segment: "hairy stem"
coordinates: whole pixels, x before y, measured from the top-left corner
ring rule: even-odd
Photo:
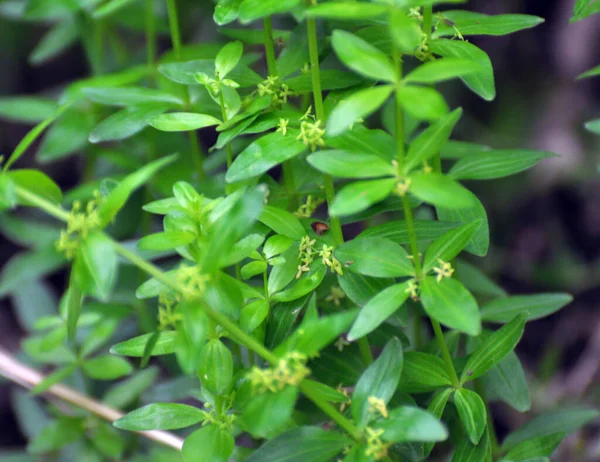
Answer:
[[[49,388],[45,393],[50,396],[54,397],[85,410],[111,423],[124,416],[122,413],[88,397],[70,388],[60,384],[56,384]],[[35,387],[45,379],[45,376],[33,369],[21,363],[17,360],[7,351],[0,346],[0,375],[22,386],[30,389]],[[174,434],[167,432],[154,430],[154,431],[135,432],[144,437],[174,449],[181,450],[183,444],[183,440]]]

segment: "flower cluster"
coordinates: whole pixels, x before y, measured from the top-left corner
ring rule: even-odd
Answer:
[[[298,352],[290,352],[280,359],[277,365],[271,368],[263,369],[254,366],[248,375],[251,384],[256,392],[260,393],[281,391],[287,386],[298,386],[302,380],[310,374],[310,370],[306,366],[307,356]]]
[[[164,292],[164,293],[159,294],[158,307],[158,312],[159,330],[167,330],[170,328],[176,329],[178,323],[183,319],[180,313],[175,312],[176,305],[179,301],[177,298],[168,293]]]
[[[368,457],[372,457],[376,460],[380,460],[387,456],[388,449],[392,443],[383,443],[380,436],[384,433],[384,429],[375,429],[368,427],[366,429],[366,436],[367,448],[365,451],[365,455]]]
[[[432,269],[436,274],[436,279],[438,283],[444,278],[451,278],[455,270],[454,270],[449,262],[446,262],[441,259],[437,259],[440,265]]]
[[[330,288],[330,292],[325,299],[327,302],[331,302],[332,303],[337,307],[339,307],[341,302],[345,297],[346,295],[344,291],[338,286],[333,286]]]
[[[100,191],[94,191],[93,198],[87,203],[84,209],[80,201],[75,201],[73,205],[67,221],[67,225],[66,229],[61,230],[60,236],[56,243],[57,250],[64,253],[68,259],[74,258],[80,245],[81,240],[87,238],[90,232],[101,227],[100,217],[98,211],[98,205],[101,199]]]
[[[343,276],[342,264],[333,256],[333,252],[334,248],[330,246],[323,245],[321,250],[318,253],[321,258],[324,265],[328,267],[332,273],[336,273]]]
[[[407,178],[400,180],[397,184],[395,190],[395,192],[398,196],[403,197],[409,190],[411,182],[411,178]]]
[[[314,122],[310,122],[305,120],[301,122],[300,129],[300,133],[296,139],[300,140],[314,152],[318,147],[325,147],[325,142],[323,138],[325,134],[325,129],[321,128],[322,121],[318,120]]]
[[[314,258],[315,251],[313,247],[317,240],[311,239],[308,235],[303,237],[300,243],[299,252],[299,257],[300,263],[297,269],[296,279],[300,278],[304,272],[309,272],[310,268],[309,266],[312,262]]]
[[[374,415],[379,414],[384,418],[388,418],[388,412],[387,407],[383,399],[373,396],[369,396],[368,399],[369,408],[369,412]]]
[[[257,86],[259,96],[272,95],[275,101],[285,104],[288,102],[288,97],[295,95],[290,90],[288,85],[279,82],[279,76],[268,76],[266,80],[259,84]]]
[[[294,215],[300,218],[310,218],[318,207],[325,201],[321,198],[316,198],[311,195],[308,195],[305,203],[300,206],[296,212],[294,212]]]
[[[413,279],[408,282],[408,286],[405,290],[405,293],[408,293],[411,298],[414,302],[419,300],[418,293],[419,288],[417,282]]]
[[[176,273],[176,279],[177,283],[181,288],[184,295],[184,299],[189,300],[197,299],[203,296],[205,292],[207,283],[210,279],[210,276],[203,274],[198,266],[188,266],[184,265],[179,268]]]

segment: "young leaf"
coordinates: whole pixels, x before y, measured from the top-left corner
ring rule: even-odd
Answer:
[[[417,173],[410,176],[410,183],[409,192],[422,201],[441,207],[452,209],[459,209],[473,207],[476,205],[475,196],[468,190],[458,183],[446,176],[436,173]]]
[[[316,289],[322,283],[327,271],[327,267],[318,262],[319,263],[311,265],[311,270],[286,289],[277,293],[271,297],[271,301],[282,302],[289,302],[300,298]]]
[[[439,260],[448,261],[452,260],[466,247],[482,224],[480,219],[453,229],[434,241],[427,249],[423,263],[423,272],[428,273],[439,264]]]
[[[199,408],[184,404],[170,403],[153,403],[130,412],[113,423],[116,428],[132,431],[167,430],[172,430],[189,427],[203,421],[207,414]]]
[[[82,89],[85,96],[96,103],[112,106],[135,106],[150,103],[171,103],[171,105],[182,105],[183,103],[179,98],[169,93],[149,88],[141,87],[90,87]]]
[[[267,205],[265,205],[261,214],[259,217],[259,221],[270,228],[278,234],[291,238],[295,240],[299,240],[306,235],[306,231],[296,216],[283,209]]]
[[[397,95],[398,99],[407,112],[418,120],[424,120],[431,121],[439,119],[447,113],[449,109],[442,95],[433,88],[410,85],[403,85],[397,91]]]
[[[386,176],[393,176],[395,172],[393,165],[376,155],[365,153],[361,153],[349,152],[341,150],[325,150],[311,154],[307,159],[312,166],[318,170],[333,176],[344,178],[374,178]]]
[[[305,426],[288,430],[262,445],[247,458],[245,462],[280,462],[284,460],[288,462],[328,462],[352,442],[346,435],[319,427],[311,427]]]
[[[486,427],[486,407],[481,398],[477,393],[465,388],[460,388],[454,392],[454,403],[458,412],[461,421],[466,431],[470,441],[475,445],[478,444]]]
[[[362,337],[368,334],[377,328],[403,304],[409,296],[409,292],[407,292],[408,282],[393,285],[385,289],[369,300],[361,310],[348,335],[348,340],[353,341]]]
[[[462,35],[487,35],[498,36],[510,34],[518,31],[534,27],[544,22],[544,19],[534,16],[518,14],[487,15],[470,11],[458,10],[453,11],[444,11],[444,17],[452,22],[456,25],[450,26],[443,21],[432,35],[435,38],[446,36],[455,36],[455,27],[460,31]]]
[[[110,349],[110,353],[124,356],[137,357],[142,357],[147,344],[153,334],[149,333],[122,342],[115,345]],[[161,331],[155,344],[152,350],[152,356],[156,356],[170,354],[175,352],[177,332],[173,331]]]
[[[421,41],[421,29],[416,21],[410,18],[399,9],[393,9],[390,18],[390,34],[398,51],[410,54],[418,47]]]
[[[414,275],[414,268],[407,253],[404,248],[386,239],[373,237],[375,238],[357,238],[339,245],[335,251],[335,256],[341,263],[352,271],[368,276],[379,277],[398,277]]]
[[[219,26],[225,25],[230,23],[234,21],[238,18],[239,12],[239,7],[243,0],[218,0],[217,4],[215,7],[213,17],[214,22]],[[223,33],[223,29],[220,29],[220,32]]]
[[[546,457],[550,457],[561,443],[565,436],[564,431],[530,439],[519,444],[514,447],[506,454],[506,458],[510,460],[517,460],[521,461],[530,460],[534,458]]]
[[[461,383],[478,378],[491,368],[497,364],[511,352],[513,351],[522,336],[527,318],[527,312],[523,312],[517,316],[510,322],[486,338],[483,342],[469,357],[464,367],[460,378]]]
[[[410,145],[403,167],[403,171],[407,173],[414,168],[421,165],[425,161],[437,154],[448,141],[454,128],[462,114],[462,108],[458,108],[442,118],[423,131]]]
[[[570,303],[574,299],[571,295],[564,293],[550,293],[544,294],[513,296],[495,299],[489,302],[482,307],[481,312],[482,320],[490,322],[506,323],[522,312],[528,311],[528,321],[540,319],[554,313]]]
[[[135,106],[131,106],[115,113],[105,119],[96,126],[89,135],[89,141],[92,143],[99,143],[109,141],[115,141],[125,139],[138,133],[148,126],[148,121],[165,112],[172,106],[164,103],[144,103]]]
[[[600,135],[600,119],[596,119],[588,122],[585,124],[585,128],[589,131],[596,134]]]
[[[110,297],[117,279],[118,262],[118,258],[112,242],[103,232],[95,232],[90,234],[87,238],[83,240],[74,264],[74,275],[78,285],[84,293],[93,295],[103,301],[107,301]]]
[[[147,120],[150,125],[160,131],[174,132],[183,131],[191,131],[210,126],[215,126],[221,124],[221,121],[209,115],[203,114],[180,112],[175,113],[161,114]]]
[[[252,143],[243,151],[238,156],[228,170],[225,178],[228,183],[233,183],[259,176],[275,166],[296,156],[307,148],[301,141],[296,140],[297,130],[290,130],[285,136],[280,132],[271,133],[260,138]]]
[[[125,177],[104,199],[100,204],[99,209],[99,213],[103,225],[107,225],[115,217],[118,212],[125,204],[132,193],[138,188],[148,181],[158,171],[174,161],[178,156],[172,155],[154,161],[146,165],[137,171]]]
[[[424,308],[428,315],[435,319],[442,324],[470,335],[478,335],[481,331],[481,324],[479,312],[476,300],[459,281],[451,278],[445,278],[438,282],[435,277],[427,276],[421,284],[421,296]]]
[[[161,251],[173,249],[189,244],[196,239],[196,235],[190,232],[178,231],[169,231],[165,232],[156,233],[145,236],[138,241],[137,245],[140,250],[148,250]]]
[[[62,193],[58,185],[49,177],[40,171],[27,169],[20,169],[6,172],[14,187],[21,187],[28,190],[34,194],[39,196],[46,200],[58,205],[62,203],[63,199]],[[35,206],[29,200],[17,195],[16,200],[17,204],[25,206]]]
[[[554,156],[554,154],[543,151],[519,150],[499,150],[484,152],[475,157],[464,158],[458,161],[452,168],[448,175],[457,180],[484,180],[501,178],[515,174],[529,169],[543,159]]]
[[[351,409],[353,419],[359,428],[363,428],[367,425],[370,415],[370,407],[369,398],[377,398],[382,400],[386,404],[390,401],[396,390],[402,374],[403,358],[403,349],[400,340],[396,338],[392,338],[388,343],[380,355],[365,371],[361,376],[357,383],[352,396]]]
[[[200,453],[203,459],[213,462],[227,462],[229,459],[235,447],[235,440],[231,433],[215,424],[211,424],[196,431],[188,436],[185,440],[182,450],[182,454],[184,462],[194,462],[198,460]]]
[[[239,8],[239,18],[244,25],[264,17],[290,10],[300,3],[301,0],[243,0]]]
[[[402,406],[391,411],[386,419],[380,420],[374,425],[376,429],[383,429],[384,433],[380,436],[383,440],[395,443],[409,442],[413,441],[424,442],[432,442],[443,441],[448,438],[448,432],[442,423],[432,414],[416,407],[408,406]]]
[[[580,407],[564,407],[540,413],[517,430],[509,435],[504,441],[501,450],[508,451],[525,441],[535,438],[563,432],[567,434],[571,433],[590,422],[597,420],[600,416],[600,412],[596,409]]]
[[[490,101],[494,100],[496,95],[495,82],[493,68],[489,55],[472,43],[465,41],[442,39],[430,41],[428,45],[431,51],[436,54],[448,58],[458,58],[472,61],[476,63],[481,67],[480,71],[474,72],[461,77],[466,86],[485,100]]]
[[[362,20],[366,18],[370,18],[380,16],[388,12],[389,8],[383,5],[364,3],[324,3],[317,4],[308,9],[305,14],[306,17],[315,17],[336,20]]]
[[[354,34],[341,30],[335,30],[332,35],[332,45],[339,59],[349,68],[360,74],[375,80],[383,80],[389,82],[395,82],[397,78],[397,72],[389,58],[382,52]]]
[[[246,333],[251,333],[259,327],[267,317],[269,313],[269,303],[265,300],[257,300],[247,305],[242,309],[240,319],[240,326]]]
[[[428,62],[418,67],[407,75],[404,79],[405,82],[428,83],[435,83],[455,78],[482,71],[482,68],[476,61],[458,58],[446,58]]]
[[[202,386],[207,388],[213,395],[223,395],[229,393],[232,385],[233,377],[233,358],[229,349],[218,339],[212,339],[204,347],[200,356],[200,363],[198,369],[198,375],[202,383]]]
[[[393,86],[386,85],[384,86],[378,86],[358,91],[343,99],[335,106],[330,115],[327,125],[327,134],[330,136],[336,136],[351,128],[353,125],[377,110],[386,102],[393,90]]]
[[[342,188],[337,194],[329,211],[331,216],[342,216],[351,215],[362,211],[366,209],[370,206],[383,200],[390,195],[395,186],[397,181],[394,179],[383,179],[381,180],[361,181],[352,183]]]
[[[104,355],[87,360],[83,364],[83,370],[88,377],[98,380],[113,380],[130,374],[133,369],[130,363],[120,357]]]
[[[452,386],[452,382],[448,375],[444,362],[439,357],[429,354],[420,352],[410,351],[404,354],[404,363],[400,389],[405,392],[410,393],[418,393],[432,391],[439,388]]]
[[[243,53],[243,46],[241,42],[235,41],[236,42],[231,42],[226,45],[220,50],[215,59],[215,67],[217,75],[220,79],[224,79],[235,66],[237,65],[241,58]]]

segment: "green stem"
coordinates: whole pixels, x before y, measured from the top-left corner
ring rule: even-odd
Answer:
[[[423,16],[423,30],[426,35],[427,35],[428,41],[431,37],[432,31],[433,5],[429,5],[424,7]]]
[[[102,43],[98,36],[100,32],[98,29],[99,26],[92,21],[83,11],[75,15],[75,22],[83,47],[89,67],[93,75],[98,75],[102,73],[101,53],[98,52],[98,47],[101,47]]]
[[[312,78],[313,95],[315,108],[315,112],[317,120],[324,124],[326,120],[321,86],[319,57],[317,35],[316,26],[316,22],[314,18],[307,18],[307,30]],[[344,240],[340,219],[337,217],[331,217],[330,222],[330,227],[336,243],[341,244]],[[335,194],[335,190],[333,180],[330,175],[323,175],[325,184],[325,190],[328,207],[331,208]],[[311,4],[310,0],[307,0],[307,4]]]
[[[397,90],[396,95],[396,160],[398,163],[398,171],[401,171],[404,161],[405,154],[404,135],[404,112],[401,100],[399,96],[399,92]],[[402,84],[403,62],[401,53],[395,53],[394,58],[398,71],[399,78],[397,83],[396,88],[399,89]]]
[[[432,318],[430,318],[432,326],[446,366],[447,371],[450,377],[452,384],[453,388],[460,388],[460,382],[456,373],[452,359],[452,357],[447,347],[440,324],[439,322]]]
[[[223,91],[220,91],[220,96],[219,94],[222,117],[224,123],[227,122],[228,118],[227,116]],[[231,143],[227,143],[226,147],[227,153],[227,167],[230,168],[233,160],[232,157],[232,152]]]
[[[171,37],[172,44],[176,59],[180,59],[181,55],[181,38],[178,15],[176,0],[166,0],[168,13],[169,26]]]
[[[199,300],[201,308],[209,317],[223,328],[231,339],[255,352],[272,365],[276,365],[280,362],[277,356],[254,338],[247,334],[226,316],[210,307],[204,301]],[[111,241],[113,247],[118,254],[177,293],[182,293],[182,288],[178,283],[159,268],[117,242]],[[355,439],[360,440],[362,436],[361,432],[344,416],[332,406],[321,398],[319,394],[314,392],[310,385],[305,382],[300,384],[300,390],[310,399],[326,414]],[[63,221],[68,220],[70,214],[46,200],[24,188],[17,186],[16,193],[23,199]]]
[[[423,278],[421,261],[418,247],[418,243],[414,226],[414,222],[412,209],[407,195],[405,194],[402,198],[404,214],[409,236],[411,250],[415,267],[416,274],[417,280],[421,280]]]
[[[266,55],[267,65],[268,72],[270,76],[277,76],[277,72],[275,52],[273,37],[272,26],[272,20],[270,16],[266,16],[263,23],[264,35],[264,43]]]
[[[153,6],[154,4],[154,0],[146,0],[145,19],[146,46],[147,58],[147,62],[148,66],[152,69],[154,74],[156,51],[156,25]]]

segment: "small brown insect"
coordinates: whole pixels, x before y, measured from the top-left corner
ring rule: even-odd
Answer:
[[[467,372],[467,376],[469,376],[469,377],[473,375],[473,374],[472,370],[468,370]]]
[[[311,226],[315,233],[319,235],[323,235],[325,232],[329,230],[329,226],[325,223],[321,222],[312,222]]]

